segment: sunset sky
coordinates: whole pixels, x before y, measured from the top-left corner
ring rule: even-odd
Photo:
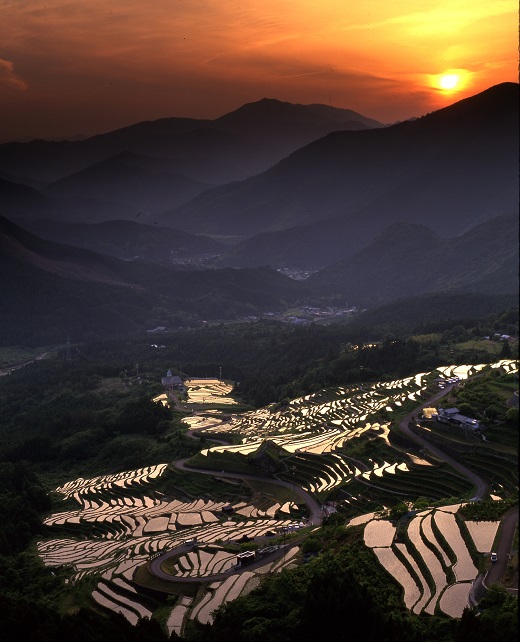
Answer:
[[[353,110],[386,123],[422,115],[505,81],[518,82],[518,4],[516,0],[356,0],[268,0],[245,2],[238,0],[51,0],[0,0],[0,141],[90,135],[111,130],[141,121],[173,116],[214,118],[264,97],[305,104],[322,103]]]

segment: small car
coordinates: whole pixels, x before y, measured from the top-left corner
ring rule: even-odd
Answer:
[[[498,558],[498,557],[496,552],[492,552],[490,558],[491,562],[496,562]]]

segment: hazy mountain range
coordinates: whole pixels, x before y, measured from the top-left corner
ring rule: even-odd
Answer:
[[[27,314],[36,335],[52,319],[55,331],[67,335],[66,328],[56,328],[55,317],[60,310],[82,334],[95,333],[96,324],[109,328],[143,329],[158,324],[182,323],[183,315],[199,318],[230,318],[336,296],[369,308],[406,297],[443,292],[516,295],[518,288],[518,84],[506,83],[412,121],[386,126],[352,112],[319,105],[293,105],[270,99],[252,103],[211,122],[175,118],[139,124],[82,141],[11,143],[0,145],[0,237],[4,327],[16,325]],[[282,267],[317,271],[304,282],[296,282],[275,271]]]
[[[79,141],[52,141],[38,140],[27,143],[12,142],[0,145],[0,172],[24,181],[31,181],[33,186],[42,186],[78,174],[90,167],[111,158],[130,153],[126,160],[128,164],[151,172],[180,174],[194,181],[217,184],[243,179],[267,169],[295,150],[334,131],[384,127],[382,123],[352,111],[320,105],[296,105],[272,99],[264,99],[247,105],[214,120],[168,118],[144,122]]]
[[[358,132],[335,132],[297,151],[266,172],[242,182],[206,191],[188,203],[160,217],[158,221],[193,232],[245,235],[249,238],[236,247],[231,261],[236,265],[251,265],[263,261],[279,265],[324,266],[352,254],[369,242],[390,223],[400,221],[423,224],[446,238],[458,234],[485,220],[501,214],[509,215],[518,211],[518,84],[504,84],[419,119],[385,128]]]

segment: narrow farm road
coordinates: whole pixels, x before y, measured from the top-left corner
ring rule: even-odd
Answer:
[[[517,508],[506,514],[501,523],[500,534],[496,550],[497,556],[497,561],[491,565],[483,581],[484,588],[494,584],[500,584],[506,572],[512,549],[514,534],[518,524],[519,512]],[[518,593],[518,572],[515,579],[516,589],[507,589],[509,592]]]
[[[456,460],[441,449],[426,439],[421,437],[411,430],[410,425],[411,419],[416,420],[420,411],[424,408],[429,406],[450,392],[456,384],[451,384],[431,397],[405,416],[399,423],[399,427],[406,436],[417,443],[440,459],[444,461],[467,477],[476,487],[475,494],[470,501],[478,500],[484,498],[489,490],[489,484],[474,472]]]

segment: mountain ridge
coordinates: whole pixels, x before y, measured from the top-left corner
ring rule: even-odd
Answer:
[[[128,151],[147,156],[163,157],[169,159],[171,165],[176,163],[175,171],[197,181],[218,184],[240,179],[266,169],[292,151],[330,131],[352,126],[354,112],[348,111],[346,117],[339,108],[321,113],[314,108],[268,99],[249,104],[213,120],[174,117],[142,122],[77,141],[48,141],[40,140],[23,143],[14,142],[0,144],[0,172],[7,172],[15,176],[24,176],[42,181],[51,182],[82,170],[94,163],[124,151]],[[356,127],[385,126],[377,121],[359,115],[360,122],[356,122]],[[273,118],[271,107],[276,103],[289,115]],[[336,121],[330,114],[341,117]]]
[[[458,232],[474,220],[475,212],[487,218],[491,215],[515,210],[518,206],[518,84],[504,83],[475,96],[418,119],[383,128],[331,133],[297,150],[266,171],[244,181],[207,190],[188,203],[162,215],[159,220],[162,224],[176,226],[192,232],[239,234],[252,236],[331,219],[344,215],[361,227],[369,220],[379,219],[377,227],[398,217],[421,223],[435,215],[440,226],[448,224]]]

